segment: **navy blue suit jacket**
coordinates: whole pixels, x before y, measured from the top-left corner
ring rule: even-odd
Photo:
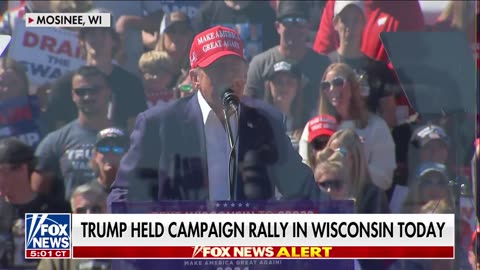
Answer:
[[[208,200],[208,174],[204,128],[201,110],[198,102],[198,98],[195,94],[176,101],[164,107],[154,107],[140,114],[137,118],[135,128],[131,135],[131,147],[122,160],[117,176],[109,196],[109,203],[122,201],[183,200]],[[282,121],[283,117],[277,110],[261,101],[245,97],[242,101],[239,125],[238,160],[241,165],[246,152],[250,150],[266,149],[268,154],[264,158],[268,164],[267,168],[269,179],[281,194],[284,199],[301,199],[322,200],[328,197],[315,184],[311,169],[302,163],[299,155],[294,149],[287,135]],[[238,176],[237,196],[239,200],[246,199],[243,192],[241,176]]]

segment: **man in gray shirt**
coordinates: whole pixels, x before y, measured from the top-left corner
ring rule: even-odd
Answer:
[[[317,107],[319,96],[318,89],[323,73],[330,63],[328,56],[319,55],[307,46],[308,28],[308,4],[303,1],[280,1],[277,13],[276,29],[280,36],[280,44],[254,57],[251,62],[248,73],[245,95],[261,99],[264,99],[264,84],[270,68],[275,63],[284,60],[297,64],[299,68],[305,76],[306,82],[304,89],[304,105],[307,112],[315,114]]]

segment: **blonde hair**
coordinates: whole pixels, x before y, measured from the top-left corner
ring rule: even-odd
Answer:
[[[166,52],[156,51],[151,50],[142,54],[139,60],[139,68],[142,73],[146,73],[155,74],[161,71],[166,71],[170,73],[175,74],[176,69],[174,64],[170,56]]]
[[[422,179],[415,179],[410,186],[405,200],[403,204],[403,213],[417,213],[425,206],[428,201],[424,198],[424,193],[421,186],[422,184]],[[447,198],[440,200],[432,200],[440,206],[440,203],[446,204],[450,207],[454,207],[454,197],[452,191],[448,188]]]
[[[351,98],[350,103],[349,109],[349,113],[351,117],[355,117],[354,121],[356,127],[361,129],[365,128],[368,124],[369,112],[366,105],[365,101],[361,94],[360,84],[358,80],[357,76],[354,71],[349,65],[342,63],[333,63],[326,69],[321,80],[325,80],[327,74],[333,71],[342,74],[350,85]],[[338,113],[332,114],[333,113],[324,110],[332,110],[331,106],[333,107],[322,90],[320,93],[319,110],[319,114],[326,114],[335,115],[340,123],[342,119],[338,119],[339,117]]]
[[[329,173],[337,175],[344,183],[348,184],[349,181],[350,183],[350,179],[348,171],[344,163],[337,160],[328,160],[317,163],[314,170],[314,174],[316,177],[317,172]]]
[[[85,184],[78,186],[73,192],[70,198],[70,203],[73,209],[74,199],[78,196],[92,198],[92,200],[98,203],[106,204],[108,194],[99,187],[95,186],[91,184]]]
[[[317,163],[322,162],[327,160],[331,161],[335,161],[343,163],[347,162],[347,154],[350,158],[350,163],[349,178],[350,182],[347,186],[347,195],[358,200],[364,187],[372,182],[368,168],[367,160],[364,153],[363,144],[360,138],[354,130],[350,129],[343,129],[334,133],[329,140],[325,149],[318,153],[317,158]],[[344,153],[340,150],[335,150],[331,148],[331,144],[336,139],[343,149],[348,153]]]

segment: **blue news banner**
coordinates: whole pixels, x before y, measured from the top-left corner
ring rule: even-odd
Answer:
[[[112,207],[113,213],[129,213],[133,214],[154,213],[242,213],[246,212],[261,213],[301,213],[344,214],[353,213],[354,204],[353,201],[330,201],[320,202],[298,201],[165,201],[156,203],[115,203]],[[114,260],[112,263],[112,269],[119,270],[140,270],[163,269],[196,270],[313,270],[325,269],[344,270],[354,270],[354,260],[330,259],[311,259],[307,260],[283,259],[224,259],[206,260],[202,259],[182,260],[145,260]],[[322,245],[320,238],[318,246]]]

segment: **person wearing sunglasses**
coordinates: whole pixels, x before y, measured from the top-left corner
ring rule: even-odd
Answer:
[[[342,187],[343,191],[331,191],[335,192],[337,196],[343,195],[343,199],[355,199],[355,212],[363,214],[383,214],[390,213],[387,196],[373,181],[369,170],[368,161],[365,155],[362,139],[354,129],[340,129],[333,134],[324,149],[318,153],[316,158],[318,163],[328,162],[340,163],[347,177],[339,178],[344,180]],[[382,260],[359,260],[362,269],[380,269],[384,270],[389,262]],[[329,184],[333,188],[342,185],[337,182]],[[334,178],[326,180],[339,180]]]
[[[377,115],[369,112],[362,96],[360,86],[356,74],[347,64],[341,63],[334,63],[329,66],[323,76],[323,79],[320,85],[320,105],[327,103],[331,104],[335,110],[336,116],[339,122],[339,129],[351,128],[363,139],[363,147],[368,162],[368,166],[372,180],[379,188],[385,191],[391,187],[393,180],[393,173],[396,167],[395,146],[389,127],[383,119]],[[300,150],[305,149],[309,149],[307,143],[301,140]],[[305,127],[302,137],[308,138],[309,129]],[[322,106],[319,106],[319,114],[324,112]],[[305,155],[306,151],[300,151],[300,155]],[[307,156],[301,156],[306,160]]]
[[[35,172],[32,177],[32,184],[35,190],[55,196],[64,197],[68,200],[74,188],[89,181],[94,178],[94,172],[89,165],[94,145],[96,141],[98,131],[114,125],[110,117],[112,91],[105,74],[95,67],[91,66],[84,66],[74,73],[72,81],[72,99],[77,108],[78,118],[59,129],[48,134],[40,143],[35,153],[39,160]]]
[[[262,101],[243,96],[248,66],[243,51],[243,42],[236,31],[222,26],[215,26],[197,35],[194,39],[190,54],[191,65],[190,78],[196,93],[180,99],[162,108],[154,107],[139,115],[135,129],[132,133],[130,146],[122,161],[109,196],[109,207],[115,202],[127,199],[131,201],[143,200],[213,200],[248,199],[251,195],[243,189],[243,181],[238,181],[239,188],[230,188],[229,160],[233,153],[238,152],[238,166],[245,160],[245,153],[252,150],[262,152],[261,161],[266,164],[269,182],[265,184],[284,198],[320,200],[326,199],[326,195],[323,191],[316,189],[312,171],[300,159],[285,131],[282,114],[271,106]],[[221,99],[228,89],[239,101],[237,113],[229,116],[229,110]],[[231,129],[241,143],[230,143],[225,127],[228,120],[231,124]]]
[[[268,76],[270,67],[277,62],[286,61],[290,63],[295,64],[304,77],[304,88],[303,103],[304,109],[308,114],[308,118],[314,116],[313,112],[318,103],[318,85],[321,79],[317,74],[324,71],[330,62],[327,56],[319,55],[307,46],[307,42],[309,33],[309,10],[310,4],[306,1],[280,1],[278,4],[277,15],[275,23],[276,30],[280,37],[279,43],[275,46],[259,54],[252,59],[249,67],[245,95],[263,100],[267,92],[264,86]]]
[[[115,63],[114,59],[124,47],[123,41],[115,30],[115,16],[111,16],[110,27],[82,27],[78,32],[79,43],[81,50],[86,56],[86,65],[96,67],[106,75],[107,81],[111,87],[112,94],[112,100],[115,105],[112,109],[112,117],[116,124],[127,129],[133,128],[133,124],[137,115],[147,109],[142,83],[138,77],[131,72],[124,69],[125,65],[121,66]],[[75,105],[72,101],[71,96],[74,71],[65,74],[57,80],[52,83],[52,87],[51,94],[45,115],[45,119],[48,121],[50,132],[64,125],[78,117]],[[95,9],[88,12],[91,13],[113,13],[103,9]],[[138,69],[135,66],[135,73]]]
[[[397,79],[393,73],[384,62],[378,61],[367,56],[361,51],[362,37],[366,23],[365,8],[365,1],[354,0],[356,1],[335,1],[333,20],[335,30],[338,34],[340,42],[339,47],[328,55],[332,63],[346,63],[354,69],[359,79],[362,91],[362,95],[366,99],[368,108],[371,112],[379,114],[387,123],[391,129],[396,126],[396,116],[395,112],[396,108],[395,100],[394,89],[399,89]]]
[[[357,203],[357,211],[360,213],[388,213],[389,211],[387,198],[385,193],[374,184],[369,170],[368,161],[365,155],[364,148],[364,144],[361,137],[357,134],[355,130],[346,128],[336,131],[330,138],[327,144],[323,150],[317,153],[316,158],[317,163],[328,161],[339,161],[348,169],[349,181],[346,186],[347,188],[347,197],[355,199]]]
[[[309,131],[308,143],[310,144],[308,159],[302,161],[312,168],[317,162],[316,157],[318,152],[322,151],[326,147],[331,136],[336,132],[338,128],[338,124],[336,118],[330,115],[325,114],[321,114],[311,119],[307,124]]]
[[[110,188],[115,178],[121,160],[128,148],[129,142],[128,136],[123,130],[113,127],[102,130],[98,133],[97,138],[90,163],[91,166],[95,172],[97,177],[93,181],[92,185],[97,185],[103,189],[107,194],[110,192]]]
[[[315,179],[319,187],[323,190],[329,193],[330,197],[334,200],[343,200],[346,198],[345,185],[349,184],[348,174],[348,170],[345,165],[340,162],[328,161],[317,163],[314,169],[314,173]]]

